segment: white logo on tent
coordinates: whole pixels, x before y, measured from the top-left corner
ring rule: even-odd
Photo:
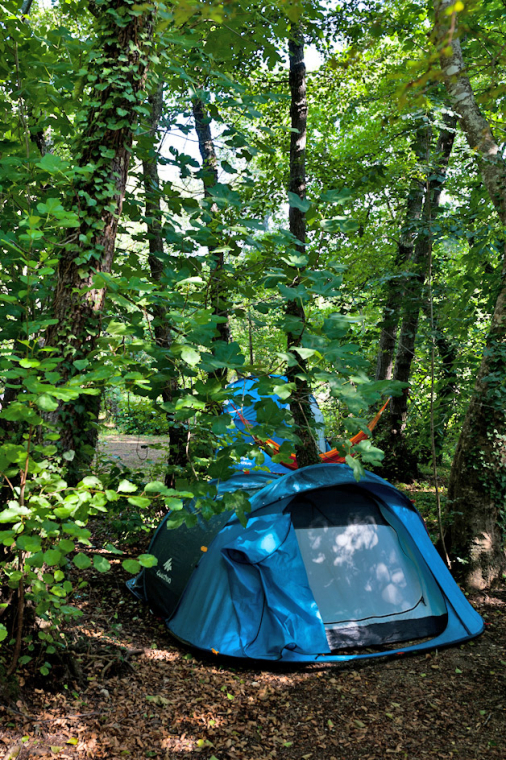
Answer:
[[[172,570],[173,559],[169,558],[163,565],[163,570],[166,572],[162,572],[162,570],[157,570],[156,575],[162,579],[166,584],[171,584],[172,578],[166,573],[170,573]]]

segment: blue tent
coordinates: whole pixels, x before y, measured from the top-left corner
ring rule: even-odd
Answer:
[[[250,494],[251,512],[245,529],[234,514],[221,513],[207,522],[199,517],[196,526],[169,532],[162,521],[148,550],[158,558],[158,566],[145,570],[127,585],[163,617],[170,632],[177,638],[201,650],[242,658],[291,662],[339,661],[425,650],[465,641],[483,632],[483,622],[462,594],[431,542],[422,519],[410,500],[385,480],[369,472],[357,484],[348,465],[325,464],[304,468],[282,476],[267,472],[238,473],[228,480],[217,484],[218,500],[224,492],[242,489]]]

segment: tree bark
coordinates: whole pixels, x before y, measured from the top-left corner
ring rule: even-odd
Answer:
[[[211,120],[202,101],[196,97],[192,102],[192,108],[202,162],[202,176],[204,188],[204,195],[207,200],[212,197],[210,191],[218,182],[218,163],[213,141],[210,125]],[[223,281],[223,272],[225,263],[224,252],[217,250],[218,246],[210,243],[208,247],[210,258],[210,276],[209,299],[213,309],[213,315],[221,319],[216,325],[217,333],[216,341],[230,342],[230,331],[226,285]],[[209,225],[211,236],[214,235],[213,222],[215,222],[218,209],[215,203],[210,202],[209,212],[210,216]],[[223,385],[227,378],[227,368],[220,368],[209,374]]]
[[[299,467],[320,463],[319,455],[312,429],[314,422],[310,404],[310,389],[307,380],[307,362],[293,350],[301,345],[306,322],[304,306],[300,297],[295,297],[287,302],[286,311],[287,316],[297,321],[299,329],[287,332],[287,348],[297,360],[297,365],[287,367],[287,378],[296,385],[290,399],[290,410],[294,420],[295,430],[300,442],[296,447],[296,456]],[[289,191],[304,200],[306,193],[305,152],[306,148],[307,119],[306,70],[304,60],[304,40],[301,27],[298,26],[289,42],[289,81],[291,96],[290,116],[292,129],[290,140],[290,168]],[[290,204],[289,213],[289,229],[299,242],[296,248],[300,254],[306,255],[306,223],[305,212]],[[295,269],[291,287],[296,288],[301,282],[300,273]]]
[[[448,543],[453,556],[466,561],[466,581],[469,587],[479,589],[488,587],[499,578],[506,567],[502,533],[499,523],[506,498],[506,420],[505,416],[506,396],[505,390],[506,364],[506,253],[505,249],[500,280],[497,284],[498,295],[477,380],[460,436],[451,470],[448,497],[453,514]],[[436,2],[435,36],[440,52],[440,62],[445,86],[453,108],[458,112],[460,124],[477,160],[485,186],[502,223],[506,224],[506,164],[488,122],[480,111],[469,79],[466,73],[459,37],[456,13],[445,13],[454,6],[452,0]]]
[[[459,391],[459,386],[457,370],[458,354],[457,347],[438,325],[437,318],[432,314],[434,326],[434,339],[441,362],[441,375],[436,387],[436,402],[435,409],[437,416],[435,423],[435,446],[439,464],[441,459],[448,423],[454,411]],[[430,322],[430,312],[429,303],[426,299],[423,304],[423,310],[426,317]]]
[[[148,68],[148,54],[153,34],[155,13],[154,6],[150,5],[142,14],[132,13],[132,7],[124,0],[109,0],[102,4],[96,21],[100,50],[99,63],[92,63],[93,85],[86,116],[86,125],[77,144],[77,165],[84,170],[82,178],[75,183],[75,202],[81,223],[65,246],[59,264],[51,315],[57,321],[47,329],[46,344],[57,349],[63,359],[59,369],[63,382],[78,372],[74,362],[86,360],[95,349],[101,330],[101,316],[106,293],[105,287],[93,285],[95,273],[111,273],[117,230],[125,193],[133,135],[137,119],[135,107],[141,100]],[[68,477],[72,482],[90,462],[94,453],[100,397],[83,395],[77,402],[62,404],[58,415],[61,428],[61,443],[63,450],[73,450],[76,454]],[[127,113],[121,118],[118,113]]]
[[[150,109],[149,126],[149,135],[152,139],[149,157],[143,159],[143,176],[146,204],[146,221],[149,248],[148,263],[152,279],[155,283],[161,283],[164,272],[163,258],[164,252],[164,241],[162,233],[162,219],[161,196],[157,157],[154,145],[163,109],[163,84],[160,83],[155,93],[147,97]],[[156,345],[160,355],[157,359],[158,376],[161,378],[160,393],[165,404],[173,404],[178,390],[177,380],[167,356],[173,341],[173,335],[166,308],[163,304],[159,303],[153,306],[154,315],[153,328]],[[169,444],[168,469],[165,479],[166,486],[175,489],[176,475],[187,463],[185,428],[177,423],[172,412],[166,412],[169,423]]]
[[[406,288],[402,300],[402,321],[397,349],[393,379],[400,382],[409,383],[414,356],[420,311],[424,303],[424,289],[432,243],[431,223],[437,215],[455,135],[456,120],[454,116],[444,115],[445,128],[440,131],[436,147],[433,165],[427,160],[427,170],[430,178],[427,182],[421,223],[419,227],[413,254],[409,264]],[[392,398],[389,417],[390,431],[385,447],[385,468],[390,476],[402,476],[403,482],[410,482],[418,476],[417,458],[406,440],[405,433],[408,411],[408,392],[401,395]],[[430,142],[427,142],[428,154]]]
[[[406,206],[405,220],[399,238],[395,263],[395,271],[401,276],[390,279],[387,284],[387,290],[380,336],[375,380],[390,380],[392,376],[397,335],[401,312],[402,296],[404,288],[404,279],[401,274],[408,261],[412,256],[422,210],[425,193],[425,185],[418,177],[414,177],[411,183]],[[423,122],[417,126],[413,142],[413,149],[418,161],[424,162],[426,158],[429,136],[427,123]]]

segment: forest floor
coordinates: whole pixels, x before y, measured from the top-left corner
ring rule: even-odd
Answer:
[[[161,622],[127,592],[119,559],[109,557],[116,571],[103,576],[92,568],[84,574],[89,584],[74,601],[84,614],[68,631],[73,653],[72,668],[54,663],[50,677],[33,677],[33,671],[22,670],[17,692],[2,693],[0,709],[0,756],[5,759],[54,758],[81,760],[85,758],[191,760],[381,760],[390,756],[406,759],[471,760],[506,757],[506,587],[491,594],[470,599],[486,621],[486,632],[473,642],[426,654],[342,664],[321,664],[303,668],[257,668],[217,658],[202,658],[175,643]],[[420,483],[408,488],[416,502],[429,503],[431,483]],[[127,549],[133,557],[144,546]]]

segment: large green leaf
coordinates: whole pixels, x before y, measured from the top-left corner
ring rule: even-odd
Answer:
[[[102,573],[108,572],[111,566],[107,559],[101,555],[95,554],[93,557],[93,565],[95,569]]]

